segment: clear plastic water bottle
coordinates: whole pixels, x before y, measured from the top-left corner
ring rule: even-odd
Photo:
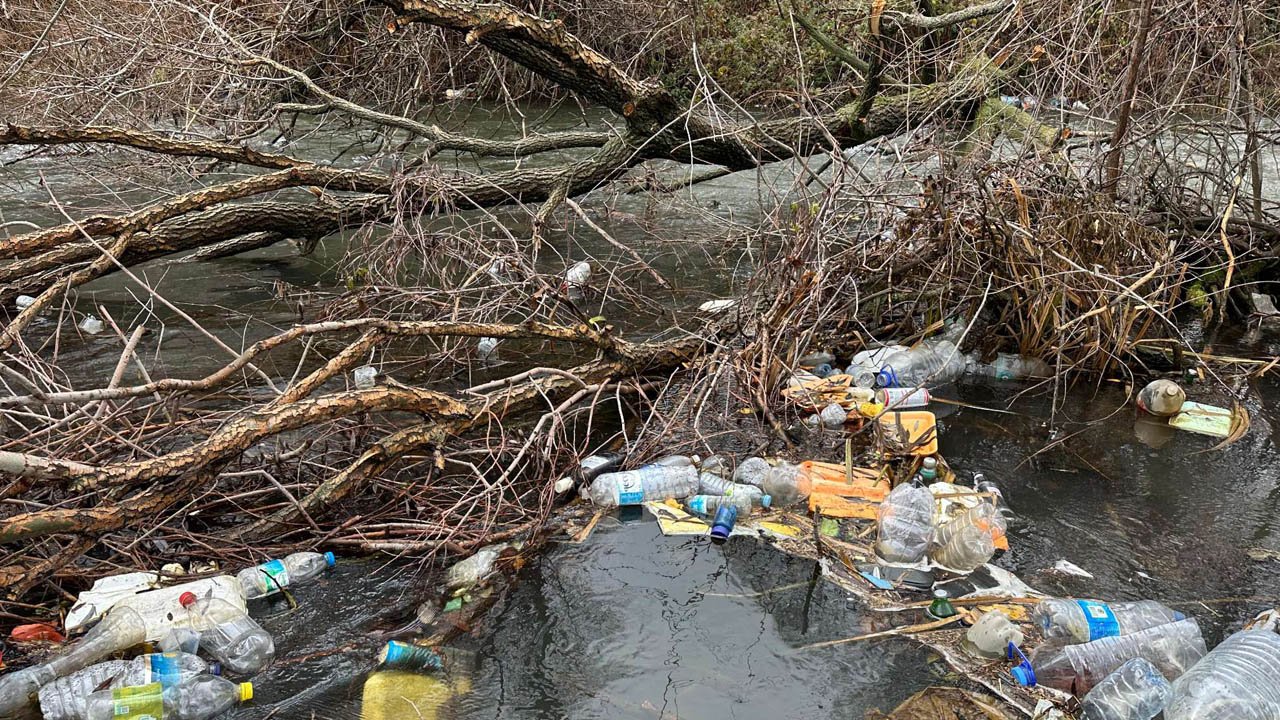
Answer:
[[[283,588],[300,585],[320,575],[326,570],[334,566],[336,561],[333,553],[298,552],[289,555],[282,559],[277,559],[240,571],[236,577],[240,583],[245,599],[253,599],[267,596],[280,592]]]
[[[653,464],[629,471],[602,474],[584,489],[584,496],[596,505],[607,507],[642,504],[646,502],[683,498],[695,494],[699,485],[699,474],[696,468],[691,464],[675,466]]]
[[[877,376],[877,384],[881,387],[936,387],[955,381],[965,373],[966,361],[956,346],[948,340],[928,340],[909,350],[896,353],[887,357]]]
[[[718,454],[714,454],[696,463],[700,472],[713,474],[725,478],[729,478],[732,474],[731,469],[732,467],[730,459],[724,455]]]
[[[1274,720],[1280,716],[1280,635],[1270,630],[1247,630],[1234,633],[1172,684],[1172,699],[1164,710],[1165,720]]]
[[[585,261],[580,261],[566,270],[562,286],[568,298],[575,301],[583,298],[585,291],[589,284],[593,271],[591,264]]]
[[[1085,720],[1150,720],[1160,713],[1171,697],[1171,685],[1155,666],[1143,658],[1133,658],[1123,664],[1094,687],[1085,697],[1082,703],[1083,716]]]
[[[256,674],[268,665],[274,657],[274,644],[271,636],[249,616],[227,601],[214,597],[199,599],[192,593],[185,593],[178,602],[191,613],[191,625],[201,633],[201,648],[221,662],[225,669],[237,674],[249,676]]]
[[[88,699],[85,720],[112,720],[116,718],[153,718],[157,720],[208,720],[228,710],[236,704],[253,699],[252,683],[237,683],[212,675],[197,675],[166,689],[160,683],[104,690],[91,694]]]
[[[1047,643],[1032,653],[1028,663],[1012,668],[1014,680],[1023,685],[1044,685],[1081,697],[1126,661],[1136,657],[1144,658],[1155,666],[1167,678],[1178,678],[1205,656],[1206,650],[1198,625],[1193,618],[1150,628],[1130,635],[1114,636],[1082,644]]]
[[[840,404],[836,403],[830,403],[820,411],[819,417],[823,426],[829,429],[836,430],[841,429],[848,418],[848,414]]]
[[[605,453],[588,456],[581,461],[576,469],[556,483],[556,492],[565,492],[576,484],[584,485],[592,481],[601,474],[615,470],[620,464],[624,458],[620,453]]]
[[[752,456],[738,464],[733,473],[732,478],[735,483],[758,486],[762,486],[766,475],[773,467],[763,458]]]
[[[732,494],[750,497],[758,497],[763,495],[764,491],[759,486],[737,483],[727,478],[704,471],[699,474],[699,482],[698,493],[702,495],[727,495]]]
[[[954,518],[937,529],[934,540],[935,546],[931,555],[934,562],[945,567],[964,572],[970,572],[990,560],[1007,531],[1006,521],[995,505],[984,500]]]
[[[897,345],[890,345],[861,351],[853,356],[850,363],[845,370],[845,374],[850,375],[855,386],[865,388],[872,388],[876,385],[877,374],[887,358],[895,353],[909,350],[907,346]]]
[[[808,475],[800,466],[786,462],[781,462],[776,466],[770,467],[764,474],[761,485],[764,492],[771,497],[773,507],[786,507],[808,499],[813,484]]]
[[[1183,620],[1186,616],[1155,601],[1120,602],[1110,603],[1097,600],[1049,599],[1040,602],[1032,614],[1032,620],[1040,629],[1045,638],[1062,638],[1071,643],[1083,643],[1107,637],[1130,634],[1156,626]]]
[[[140,656],[132,660],[115,660],[95,664],[49,683],[40,689],[38,697],[43,720],[79,720],[85,716],[88,697],[97,690],[159,683],[165,688],[200,674],[220,674],[220,667],[216,662],[211,666],[201,658],[187,653],[153,653]]]
[[[1044,361],[1038,358],[1007,353],[999,353],[994,361],[990,364],[982,363],[974,356],[969,356],[967,371],[973,374],[988,376],[1000,380],[1016,380],[1028,378],[1048,378],[1053,376],[1053,372],[1050,366]]]
[[[685,502],[691,512],[704,515],[714,515],[722,506],[732,506],[737,508],[740,517],[744,517],[750,514],[756,507],[767,508],[771,507],[771,497],[767,495],[694,495]]]
[[[145,641],[146,637],[146,623],[142,616],[131,608],[118,608],[113,609],[78,642],[65,653],[42,664],[0,676],[0,717],[18,716],[36,704],[39,691],[43,686]]]
[[[446,589],[451,590],[475,585],[486,579],[495,573],[497,569],[497,561],[502,552],[510,548],[520,549],[518,544],[505,542],[488,545],[482,548],[470,556],[456,563],[446,571],[444,579]]]
[[[198,651],[199,641],[199,633],[191,628],[181,627],[170,628],[167,635],[160,640],[157,644],[158,649],[164,653],[180,652],[194,654]]]
[[[918,481],[899,485],[888,494],[878,509],[876,550],[880,557],[889,562],[916,563],[923,558],[934,535],[934,517],[935,501],[931,492]]]

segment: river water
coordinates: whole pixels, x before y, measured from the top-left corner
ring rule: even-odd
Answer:
[[[786,556],[744,537],[717,547],[700,538],[664,538],[649,517],[607,517],[586,542],[556,543],[521,569],[512,590],[477,627],[458,641],[459,667],[472,686],[440,715],[444,718],[861,718],[869,708],[888,709],[928,684],[957,682],[935,658],[910,640],[880,640],[809,651],[803,645],[884,628],[837,588],[815,579],[813,563]],[[1250,387],[1251,431],[1226,449],[1210,451],[1214,440],[1187,434],[1139,434],[1121,387],[1073,387],[1054,414],[1048,390],[1021,394],[1021,386],[964,385],[955,394],[968,403],[1014,411],[1011,416],[962,407],[938,413],[942,452],[955,469],[984,472],[1001,486],[1016,517],[1010,531],[1011,551],[998,562],[1044,592],[1117,599],[1158,598],[1200,619],[1211,644],[1280,598],[1280,562],[1260,551],[1280,552],[1280,462],[1273,437],[1276,384],[1264,378]],[[277,640],[278,662],[255,681],[256,701],[233,715],[242,718],[359,718],[362,686],[383,633],[406,623],[431,584],[411,567],[371,557],[345,560],[327,578],[296,592],[300,607],[258,607]],[[335,238],[306,258],[284,245],[198,265],[149,264],[137,273],[235,347],[295,323],[298,311],[276,294],[279,286],[336,291],[342,241]],[[622,196],[602,225],[645,257],[675,285],[675,302],[686,307],[731,292],[745,270],[715,257],[705,213],[750,224],[764,202],[756,174],[746,173],[702,185],[675,204]],[[192,377],[226,362],[207,340],[162,309],[141,309],[145,292],[119,275],[89,285],[78,295],[79,310],[102,304],[125,326],[148,314],[164,328],[144,343],[152,375]],[[4,220],[56,221],[39,174],[72,200],[92,184],[51,160],[16,165],[3,181],[9,191],[0,201]],[[66,338],[58,351],[73,379],[103,384],[119,356],[119,343],[106,337]],[[576,241],[554,234],[551,243],[567,259],[592,256],[602,267],[620,266],[626,259],[579,226]],[[596,309],[624,328],[660,327],[671,320],[661,302],[638,313],[606,302]],[[1234,355],[1280,355],[1280,332],[1263,331],[1217,347]],[[1092,573],[1092,579],[1060,575],[1048,570],[1062,558]],[[763,176],[766,186],[785,187],[795,168],[783,165]],[[1192,399],[1226,403],[1210,386],[1192,386]],[[645,285],[638,273],[618,273],[607,280]],[[603,218],[605,202],[588,198],[583,207]],[[285,355],[272,370],[287,378],[293,358]],[[329,146],[317,143],[304,149],[319,153]],[[471,119],[477,129],[497,120]]]

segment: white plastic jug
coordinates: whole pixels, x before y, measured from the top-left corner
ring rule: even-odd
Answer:
[[[93,624],[122,599],[157,587],[161,579],[158,574],[147,572],[133,572],[101,578],[95,581],[91,588],[79,594],[76,602],[67,614],[65,625],[68,633],[78,633]]]

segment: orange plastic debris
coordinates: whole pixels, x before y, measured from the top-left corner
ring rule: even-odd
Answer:
[[[827,517],[875,519],[878,506],[890,490],[889,483],[878,470],[865,468],[853,468],[851,477],[846,477],[845,466],[837,464],[810,461],[799,464],[810,482],[809,509]]]
[[[15,626],[11,632],[10,639],[16,642],[31,642],[42,641],[60,643],[65,642],[66,638],[52,626],[40,623]]]

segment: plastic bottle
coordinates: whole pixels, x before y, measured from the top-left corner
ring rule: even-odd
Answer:
[[[1280,716],[1280,635],[1270,630],[1244,630],[1231,635],[1193,667],[1172,683],[1172,699],[1163,711],[1166,720],[1274,720]]]
[[[993,503],[981,501],[937,529],[934,540],[936,545],[930,556],[935,563],[954,570],[969,572],[986,563],[993,556],[1001,538],[1005,536],[1007,528],[1004,518]]]
[[[1150,720],[1160,713],[1171,698],[1171,685],[1154,665],[1142,658],[1134,658],[1124,663],[1095,686],[1085,697],[1082,703],[1083,716],[1085,720]]]
[[[998,658],[1005,657],[1006,649],[1010,643],[1020,647],[1024,639],[1023,633],[1005,614],[994,610],[986,613],[969,629],[961,643],[961,647],[972,655],[988,658]]]
[[[115,607],[80,641],[75,644],[65,653],[42,664],[0,676],[0,719],[19,715],[36,704],[38,692],[44,685],[71,674],[116,653],[144,642],[146,638],[146,623],[140,615],[132,609]]]
[[[576,484],[588,484],[601,474],[615,470],[624,458],[620,453],[592,454],[581,461],[576,469],[556,483],[556,492],[565,492]]]
[[[240,571],[236,576],[241,586],[245,599],[253,599],[267,596],[280,592],[283,588],[300,585],[320,575],[326,570],[333,567],[336,561],[333,553],[298,552],[289,555],[282,559],[277,559]]]
[[[1014,667],[1011,672],[1015,680],[1022,685],[1042,685],[1082,696],[1126,661],[1138,657],[1148,660],[1168,678],[1178,678],[1205,655],[1205,645],[1198,626],[1193,618],[1154,627],[1129,635],[1108,637],[1084,644],[1070,644],[1050,643],[1043,645],[1033,653],[1028,663]]]
[[[157,720],[207,720],[223,713],[238,703],[253,699],[252,683],[237,683],[212,675],[197,675],[171,687],[163,688],[160,683],[99,691],[89,695],[85,720],[112,720],[116,718],[153,718]]]
[[[871,388],[875,386],[877,374],[887,358],[895,353],[908,350],[907,346],[897,345],[890,345],[861,351],[853,356],[849,365],[845,370],[845,374],[852,376],[854,385],[863,388]]]
[[[352,373],[354,385],[358,389],[371,389],[376,387],[379,372],[377,368],[370,365],[365,365],[354,369]]]
[[[727,505],[736,507],[740,516],[747,516],[757,507],[767,508],[771,507],[771,498],[768,494],[756,496],[746,495],[695,495],[687,499],[686,506],[694,513],[705,515],[715,515],[719,508]]]
[[[1109,603],[1097,600],[1049,599],[1040,602],[1032,614],[1032,620],[1040,629],[1042,635],[1047,638],[1062,638],[1071,643],[1083,643],[1107,637],[1131,634],[1153,627],[1185,619],[1185,615],[1154,601],[1121,602]]]
[[[164,653],[182,652],[191,654],[195,654],[198,650],[200,633],[190,628],[179,628],[175,627],[163,638],[157,644],[158,649]]]
[[[1152,415],[1160,417],[1169,417],[1178,413],[1186,400],[1186,395],[1182,388],[1172,381],[1165,379],[1158,379],[1148,384],[1138,395],[1137,404],[1140,409]]]
[[[847,413],[842,406],[836,403],[832,403],[824,407],[819,414],[820,419],[823,426],[829,429],[837,430],[842,428],[848,417]]]
[[[378,662],[384,668],[417,671],[442,669],[444,665],[443,657],[434,649],[426,646],[396,641],[389,641],[379,653]]]
[[[787,462],[783,462],[768,469],[761,482],[761,486],[765,493],[771,497],[772,507],[786,507],[807,499],[810,493],[812,485],[808,475],[797,465]]]
[[[772,467],[765,459],[752,456],[737,465],[732,476],[733,481],[740,484],[753,485],[759,487],[763,484],[765,477]]]
[[[959,613],[950,602],[948,592],[942,588],[935,588],[932,593],[933,598],[925,613],[927,618],[934,621],[943,619],[957,615]]]
[[[931,456],[927,456],[921,460],[921,466],[919,472],[920,477],[927,483],[931,483],[937,479],[937,475],[938,461],[936,457]]]
[[[728,478],[732,476],[731,468],[732,466],[730,460],[726,456],[719,454],[714,454],[696,463],[701,473],[708,473],[719,476],[723,478]]]
[[[710,532],[711,537],[718,540],[724,540],[728,538],[732,531],[738,517],[739,513],[738,509],[735,505],[726,503],[721,505],[716,511]]]
[[[884,364],[877,375],[877,384],[881,387],[935,387],[955,381],[965,372],[966,362],[956,346],[948,340],[930,340],[921,343],[912,349],[891,355],[885,359]]]
[[[578,300],[583,298],[585,290],[592,275],[592,265],[588,262],[582,261],[567,269],[564,276],[563,288],[566,292],[567,297],[571,300]]]
[[[608,507],[642,504],[646,502],[687,497],[697,492],[699,482],[697,469],[691,464],[680,466],[674,466],[653,464],[629,471],[600,474],[584,491],[584,496],[596,505]]]
[[[178,601],[190,613],[192,626],[201,633],[201,647],[210,655],[220,661],[225,669],[241,675],[253,675],[265,668],[274,658],[274,644],[271,635],[240,609],[228,602],[219,598],[198,598],[192,593],[186,593]]]
[[[499,340],[493,337],[482,337],[477,341],[476,348],[477,357],[481,359],[489,359],[495,356],[498,348]]]
[[[472,586],[487,578],[495,572],[497,559],[503,551],[509,548],[519,549],[520,545],[516,543],[496,543],[484,547],[470,556],[456,563],[446,571],[444,579],[447,590],[454,590],[458,588]]]
[[[934,497],[928,489],[914,482],[901,484],[889,493],[879,507],[878,516],[876,550],[880,557],[889,562],[916,563],[924,556],[933,537]]]
[[[698,493],[702,495],[726,495],[733,494],[754,497],[762,496],[764,492],[761,488],[754,485],[736,483],[729,479],[703,471],[699,476],[699,484]]]
[[[969,356],[967,371],[974,374],[983,375],[1000,380],[1015,380],[1027,378],[1048,378],[1053,376],[1052,368],[1044,361],[1038,358],[1007,353],[998,353],[996,359],[990,364],[981,363],[976,356]]]
[[[43,720],[79,720],[84,717],[89,695],[98,690],[159,683],[164,687],[169,687],[196,675],[208,673],[216,675],[221,672],[217,662],[211,666],[199,657],[186,653],[153,653],[140,656],[130,661],[116,660],[95,664],[52,682],[41,688],[38,697]]]
[[[797,360],[797,364],[802,367],[809,368],[813,368],[825,364],[829,366],[835,362],[835,357],[832,353],[824,351],[816,351],[805,355]]]
[[[458,696],[471,691],[470,679],[465,674],[429,674],[401,671],[380,671],[369,674],[364,683],[360,711],[360,720],[433,720],[455,716],[449,704]]]

